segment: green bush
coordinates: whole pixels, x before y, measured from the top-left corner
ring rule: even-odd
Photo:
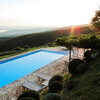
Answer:
[[[83,63],[85,62],[80,59],[73,59],[69,64],[69,72],[73,75],[78,74],[77,67],[82,63]]]
[[[59,75],[56,75],[54,76],[50,79],[49,84],[50,84],[55,81],[59,81],[62,82],[63,78],[63,77]]]
[[[81,63],[77,68],[78,73],[83,74],[81,73],[85,73],[87,69],[87,67],[86,63]]]
[[[24,50],[24,49],[20,47],[17,47],[13,49],[16,51],[20,51]]]
[[[93,53],[89,50],[88,50],[84,53],[84,57],[91,56],[91,53]]]
[[[62,83],[58,81],[56,81],[52,82],[49,86],[49,92],[54,93],[60,92],[61,91],[63,87]]]
[[[21,94],[18,98],[17,100],[19,100],[26,97],[30,97],[36,99],[36,100],[40,100],[40,96],[38,92],[31,90],[30,91],[26,91]]]
[[[34,98],[30,97],[26,97],[19,99],[20,100],[36,100]]]
[[[48,93],[44,98],[43,100],[61,100],[61,98],[60,94],[56,93]]]

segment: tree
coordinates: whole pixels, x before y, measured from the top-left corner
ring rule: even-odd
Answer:
[[[94,51],[92,50],[97,49],[97,45],[100,44],[100,42],[99,44],[100,40],[99,35],[92,33],[94,34],[82,34],[78,40],[79,42],[79,47],[82,48],[87,49],[91,49],[91,51]]]
[[[60,46],[64,46],[69,49],[70,53],[69,54],[69,61],[70,63],[71,55],[71,47],[72,47],[69,41],[69,37],[60,37],[62,38],[58,38],[55,40],[55,44],[59,45]]]
[[[71,51],[73,48],[74,47],[87,49],[91,49],[91,51],[96,50],[100,50],[100,36],[96,34],[92,33],[94,34],[85,34],[73,35],[66,37],[64,37],[56,39],[55,43],[58,45],[62,46],[66,46],[69,50],[69,64],[71,60]],[[69,72],[69,68],[68,66],[68,70]]]
[[[79,43],[78,47],[81,48],[88,49],[89,47],[88,43],[89,39],[89,36],[86,34],[81,34],[79,38],[78,39],[78,43]]]
[[[98,42],[99,44],[99,39],[100,39],[98,35],[96,34],[90,34],[88,44],[91,49],[92,52],[95,48],[96,49]]]
[[[71,60],[71,52],[73,48],[73,47],[77,47],[78,45],[78,41],[77,37],[78,39],[77,35],[71,35],[67,37],[65,37],[57,38],[55,42],[57,45],[64,46],[69,49],[69,64]],[[67,71],[69,72],[69,67],[67,67]]]
[[[95,27],[100,30],[100,10],[99,10],[95,12],[95,16],[92,18],[91,22],[93,25]]]
[[[71,51],[73,47],[73,44],[74,46],[76,42],[75,39],[76,37],[73,35],[66,37],[57,38],[55,42],[57,45],[64,46],[69,49],[69,63],[71,59]]]
[[[78,36],[72,35],[68,37],[67,42],[67,46],[69,49],[69,64],[71,60],[71,51],[73,48],[74,47],[78,46],[77,45],[77,37]]]

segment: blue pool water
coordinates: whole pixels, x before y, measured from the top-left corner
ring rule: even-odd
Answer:
[[[62,57],[68,53],[62,53],[56,52],[45,50],[38,50],[38,51],[30,53],[23,55],[7,60],[0,62],[0,88],[6,85],[11,83],[12,82],[13,82],[18,79],[38,69],[58,59]]]

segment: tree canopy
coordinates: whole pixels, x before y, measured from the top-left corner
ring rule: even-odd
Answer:
[[[93,25],[94,26],[98,29],[100,30],[100,10],[99,10],[95,12],[95,16],[92,18],[91,22]]]
[[[94,33],[90,33],[92,34],[85,34],[73,35],[66,37],[64,37],[56,39],[55,43],[58,45],[62,46],[66,46],[67,48],[72,49],[74,47],[83,48],[87,49],[91,48],[92,49],[96,49],[100,48],[100,36]]]

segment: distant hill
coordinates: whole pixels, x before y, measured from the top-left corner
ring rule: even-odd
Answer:
[[[34,28],[32,29],[23,29],[11,30],[5,31],[7,32],[0,33],[0,42],[4,42],[4,41],[12,39],[16,37],[23,36],[28,34],[32,34],[36,33],[34,34],[47,31],[55,30],[52,28]]]
[[[78,26],[80,25],[77,26],[63,27],[55,30],[53,31],[42,32],[37,34],[38,33],[30,34],[26,35],[12,38],[2,42],[0,42],[0,52],[4,51],[8,51],[13,49],[18,46],[23,47],[25,45],[29,45],[31,47],[41,46],[51,42],[54,42],[56,38],[60,37],[67,36],[70,34],[74,34],[73,33],[77,34],[79,33],[84,34],[93,33],[97,31],[95,30],[89,25],[86,25],[82,26],[84,25]]]
[[[51,31],[55,29],[56,28],[48,28],[40,27],[42,28],[36,27],[38,28],[24,28],[20,29],[22,28],[16,29],[9,29],[5,31],[0,33],[0,41],[1,39],[1,38],[5,38],[6,36],[6,38],[13,37],[23,36],[24,35],[38,33],[47,31]]]

